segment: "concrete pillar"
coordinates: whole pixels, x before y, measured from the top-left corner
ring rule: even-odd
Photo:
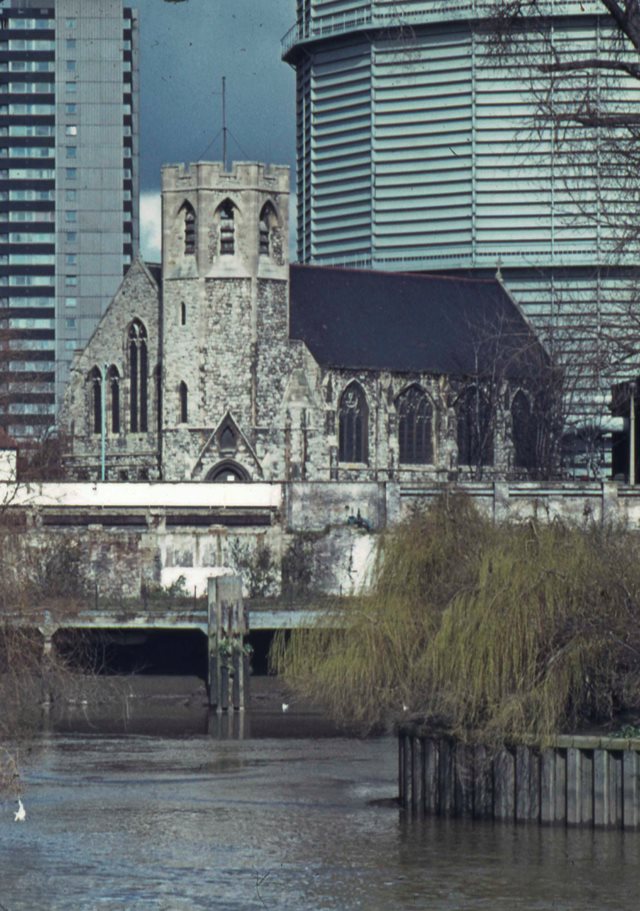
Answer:
[[[43,637],[42,668],[42,692],[41,696],[43,708],[48,711],[53,701],[53,695],[51,683],[51,666],[55,653],[55,645],[53,639],[56,630],[50,628],[46,628],[41,630]]]
[[[222,651],[222,646],[231,642],[242,647],[243,637],[247,630],[247,623],[242,598],[242,583],[239,576],[227,575],[208,578],[208,678],[209,704],[223,711],[229,707],[230,696],[233,701],[234,694],[229,692],[229,670],[233,657]],[[243,679],[244,673],[244,662],[239,660],[237,669],[238,679],[236,693],[240,709],[244,709],[244,704],[240,703],[240,696],[245,694]]]
[[[605,523],[612,523],[618,521],[619,517],[619,510],[618,487],[617,483],[613,481],[606,481],[602,483],[602,521]]]
[[[501,522],[507,520],[509,516],[510,506],[509,501],[510,497],[509,492],[509,483],[501,481],[494,482],[493,501],[493,516],[495,522]]]

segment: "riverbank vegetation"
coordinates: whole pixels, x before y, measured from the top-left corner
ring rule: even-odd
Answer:
[[[599,526],[590,521],[580,526],[558,521],[497,525],[485,518],[462,496],[447,496],[384,535],[379,548],[372,589],[348,607],[334,610],[334,627],[294,632],[289,639],[276,640],[272,656],[274,666],[296,692],[323,703],[335,718],[370,730],[415,714],[468,740],[538,739],[620,719],[634,722],[640,711],[640,536],[631,530]]]
[[[0,508],[0,795],[17,795],[21,790],[20,768],[22,755],[32,747],[33,734],[42,726],[43,713],[49,704],[64,699],[73,687],[75,668],[81,665],[82,654],[70,661],[53,649],[46,649],[43,631],[60,610],[68,618],[80,596],[84,594],[80,548],[73,542],[45,542],[38,546],[29,547],[23,524],[12,522],[7,512]]]

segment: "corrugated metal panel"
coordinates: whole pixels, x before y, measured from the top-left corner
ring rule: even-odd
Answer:
[[[472,76],[469,62],[471,51],[471,33],[467,28],[446,32],[438,32],[406,42],[386,40],[377,43],[373,61],[374,95],[374,154],[375,194],[373,231],[375,256],[377,260],[388,256],[419,256],[421,252],[471,245],[472,227],[471,206],[472,184]],[[411,200],[410,211],[405,210],[404,200]]]
[[[585,149],[583,128],[565,127],[562,145],[534,130],[535,105],[530,86],[519,69],[495,66],[473,24],[452,23],[446,28],[428,28],[394,39],[380,35],[369,45],[336,46],[316,52],[307,65],[311,71],[299,147],[307,141],[311,130],[313,192],[319,203],[308,202],[324,227],[330,220],[339,234],[338,211],[353,224],[350,202],[361,207],[368,186],[364,170],[371,156],[371,174],[373,259],[379,265],[405,258],[412,268],[430,268],[453,257],[457,265],[466,267],[495,265],[497,260],[522,266],[541,263],[568,264],[605,256],[612,248],[616,226],[628,206],[626,195],[606,186],[598,151],[587,144],[587,157],[576,166],[571,147]],[[567,47],[588,55],[611,38],[609,34],[585,20],[563,20],[555,26],[554,38],[557,48]],[[352,254],[359,263],[369,246],[366,242],[346,245],[309,242],[310,221],[307,217],[299,255],[319,260]],[[640,109],[640,92],[618,76],[603,81],[602,89]],[[618,195],[616,218],[599,219],[604,197]],[[335,207],[333,222],[325,208],[327,196]],[[411,215],[405,218],[403,200],[410,200]]]
[[[310,230],[311,259],[340,254],[360,257],[370,253],[371,201],[372,192],[371,173],[371,82],[370,49],[368,44],[358,44],[315,55],[311,79],[310,94],[312,110],[311,139],[311,193],[313,211]]]

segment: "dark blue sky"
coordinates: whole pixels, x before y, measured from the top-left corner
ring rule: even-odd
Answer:
[[[210,145],[221,128],[221,77],[227,76],[227,122],[232,135],[229,140],[229,158],[236,160],[256,160],[295,165],[295,81],[292,69],[280,60],[280,39],[295,20],[295,0],[185,0],[176,4],[160,0],[130,0],[139,11],[140,22],[141,158],[141,187],[143,191],[159,190],[160,165],[170,162],[222,159],[222,136]]]

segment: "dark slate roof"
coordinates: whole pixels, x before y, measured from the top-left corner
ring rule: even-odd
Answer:
[[[317,361],[323,366],[474,376],[498,368],[509,377],[524,376],[538,370],[544,354],[530,326],[498,280],[293,265],[290,269],[290,338],[304,341]]]

